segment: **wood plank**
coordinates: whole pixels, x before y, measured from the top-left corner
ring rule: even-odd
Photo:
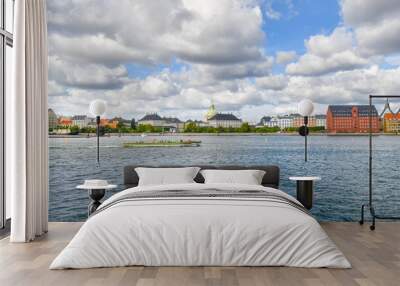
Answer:
[[[10,244],[7,238],[0,241],[0,285],[4,286],[25,285],[58,285],[83,285],[87,286],[96,285],[176,286],[186,285],[203,286],[227,285],[231,286],[302,285],[306,286],[323,285],[359,285],[363,286],[398,285],[398,273],[400,273],[400,223],[394,222],[380,222],[374,232],[369,231],[368,225],[360,226],[356,223],[321,223],[321,225],[331,238],[345,254],[352,264],[353,269],[316,269],[281,267],[127,267],[52,271],[48,269],[50,263],[69,241],[80,227],[82,223],[50,223],[50,230],[48,234],[30,244]]]

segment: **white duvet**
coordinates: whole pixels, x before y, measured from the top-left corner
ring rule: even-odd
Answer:
[[[350,264],[314,218],[289,205],[256,199],[208,198],[188,198],[181,200],[175,198],[133,201],[125,201],[114,205],[89,218],[68,245],[51,264],[49,269],[105,267],[136,265],[155,266],[281,266],[350,268]],[[108,199],[100,208],[107,203],[130,192],[174,190],[201,190],[205,188],[223,188],[231,190],[250,189],[268,190],[287,197],[295,201],[292,197],[276,189],[254,186],[218,184],[182,184],[176,185],[137,187],[125,190]]]

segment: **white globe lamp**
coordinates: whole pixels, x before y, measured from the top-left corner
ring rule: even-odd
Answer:
[[[100,116],[104,114],[106,110],[106,106],[107,106],[106,102],[102,100],[95,100],[90,103],[90,105],[89,110],[92,115],[96,116],[96,123],[97,147],[97,163],[99,167],[99,147],[100,127]]]
[[[95,100],[90,103],[90,113],[95,116],[97,117],[102,115],[105,113],[106,109],[106,102],[102,100]]]
[[[308,99],[305,99],[301,101],[298,106],[298,111],[302,116],[307,117],[311,115],[313,113],[314,109],[314,105],[312,101]]]

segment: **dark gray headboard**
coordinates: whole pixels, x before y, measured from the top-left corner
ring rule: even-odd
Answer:
[[[263,178],[262,183],[263,186],[275,188],[279,188],[280,170],[278,166],[269,165],[269,166],[236,166],[231,165],[225,166],[199,165],[201,166],[195,165],[203,169],[225,169],[227,170],[254,169],[267,171]],[[124,182],[125,188],[129,188],[134,187],[138,185],[139,178],[135,170],[136,167],[165,167],[163,168],[172,167],[188,167],[186,166],[170,165],[150,166],[146,166],[142,165],[138,166],[130,165],[124,167]],[[204,179],[199,172],[195,179],[196,183],[204,183]]]

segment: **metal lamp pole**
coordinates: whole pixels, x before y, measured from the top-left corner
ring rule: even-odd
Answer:
[[[96,118],[96,126],[97,146],[97,164],[98,168],[100,166],[99,149],[100,126],[100,116],[104,114],[106,110],[106,102],[102,100],[95,100],[90,103],[90,113],[94,115]]]
[[[96,116],[96,121],[97,129],[96,127],[97,143],[97,164],[100,165],[99,160],[99,145],[100,129],[100,116]]]
[[[308,126],[308,116],[305,116],[304,118],[305,134],[304,136],[305,140],[305,162],[307,162],[307,141],[308,129],[307,124]]]

